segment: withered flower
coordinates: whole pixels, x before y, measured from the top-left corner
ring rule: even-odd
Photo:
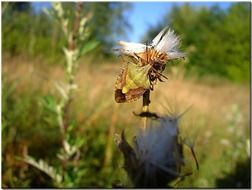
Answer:
[[[181,58],[186,55],[178,51],[179,39],[167,26],[153,39],[151,45],[146,45],[138,43],[133,43],[120,41],[121,48],[120,51],[122,56],[128,58],[127,64],[118,77],[116,82],[115,99],[117,103],[129,102],[143,96],[143,101],[142,112],[134,115],[142,117],[143,122],[143,126],[139,127],[139,130],[134,139],[134,146],[132,147],[127,141],[123,130],[121,137],[116,139],[117,144],[124,157],[124,167],[135,187],[165,187],[175,179],[182,178],[190,174],[182,174],[181,169],[185,165],[185,160],[183,150],[184,141],[179,134],[178,122],[181,115],[171,114],[168,116],[160,116],[154,112],[149,112],[150,96],[150,90],[153,90],[157,81],[163,81],[162,79],[166,78],[162,73],[170,60]],[[190,148],[198,169],[198,164],[192,145]]]
[[[151,121],[145,130],[141,129],[137,135],[134,139],[134,145],[132,148],[127,142],[123,130],[120,140],[117,140],[117,143],[124,156],[124,167],[128,175],[132,181],[135,187],[167,187],[167,184],[178,178],[183,177],[190,174],[181,174],[181,168],[184,166],[185,160],[183,152],[183,141],[179,133],[178,123],[179,117],[177,116],[164,116],[156,120]]]
[[[179,42],[179,38],[175,35],[173,31],[165,27],[152,41],[150,45],[120,41],[119,44],[121,46],[120,51],[122,56],[128,56],[129,60],[125,68],[123,69],[116,82],[115,99],[117,103],[130,102],[128,101],[134,100],[142,96],[146,90],[153,90],[154,86],[158,80],[162,82],[162,78],[167,78],[161,73],[164,71],[165,67],[169,60],[172,60],[185,57],[185,54],[178,51]]]

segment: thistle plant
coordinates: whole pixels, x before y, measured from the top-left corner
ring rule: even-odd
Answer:
[[[179,39],[174,32],[166,27],[153,39],[150,45],[120,41],[118,45],[121,45],[120,52],[123,57],[127,57],[129,61],[118,77],[116,82],[115,101],[119,103],[129,102],[142,97],[143,101],[142,112],[137,115],[143,118],[143,123],[133,140],[134,145],[133,147],[127,142],[124,130],[120,137],[116,136],[116,142],[124,157],[124,168],[135,187],[167,187],[168,183],[191,174],[191,172],[187,173],[182,173],[182,168],[185,164],[185,158],[183,152],[184,145],[188,145],[191,150],[196,162],[198,169],[198,163],[196,159],[192,144],[188,144],[185,138],[182,138],[179,132],[179,120],[183,114],[173,113],[161,116],[149,110],[150,100],[150,93],[154,90],[154,86],[158,81],[163,82],[167,77],[162,74],[165,68],[171,60],[183,58],[185,54],[178,51]]]
[[[64,69],[65,73],[65,80],[63,83],[56,82],[54,87],[58,90],[60,97],[59,101],[53,96],[47,96],[41,100],[44,107],[52,113],[51,115],[56,122],[60,132],[61,147],[58,152],[57,156],[59,160],[60,165],[50,166],[48,163],[41,159],[37,161],[31,156],[26,156],[23,160],[33,166],[45,173],[51,178],[57,187],[75,187],[75,182],[79,180],[80,174],[77,167],[80,159],[80,148],[85,145],[82,136],[74,135],[73,131],[77,126],[75,121],[70,116],[70,109],[73,98],[73,94],[78,87],[75,81],[75,76],[78,69],[78,61],[80,57],[95,48],[99,44],[95,41],[89,41],[90,32],[87,23],[92,14],[82,16],[83,4],[82,2],[76,3],[76,7],[74,20],[70,20],[71,12],[64,10],[62,3],[54,2],[51,10],[46,10],[49,16],[56,20],[61,27],[62,30],[66,39],[66,45],[63,49],[65,57],[65,65]]]

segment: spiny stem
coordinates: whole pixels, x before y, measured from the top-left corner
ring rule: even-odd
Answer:
[[[142,112],[147,112],[149,111],[150,97],[150,90],[147,90],[143,95],[143,103]],[[147,126],[147,117],[143,117],[143,130],[145,130]]]

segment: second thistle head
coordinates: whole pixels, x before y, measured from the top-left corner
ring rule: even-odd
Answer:
[[[134,148],[129,145],[126,140],[123,132],[122,135],[122,139],[118,144],[120,149],[124,155],[125,164],[125,168],[130,178],[136,187],[167,187],[167,184],[180,177],[185,177],[181,173],[181,169],[184,165],[183,143],[179,132],[179,117],[173,116],[164,116],[156,120],[151,121],[145,130],[140,130],[137,134],[134,139]]]

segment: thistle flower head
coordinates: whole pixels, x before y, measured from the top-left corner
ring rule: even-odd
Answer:
[[[127,142],[123,132],[121,141],[118,144],[121,151],[123,152],[125,161],[125,168],[129,176],[133,182],[136,187],[166,187],[168,183],[179,177],[182,177],[181,173],[181,169],[184,164],[183,145],[180,140],[178,124],[179,122],[179,116],[166,116],[160,117],[156,122],[155,120],[151,121],[145,130],[140,130],[134,139],[135,145],[133,149]]]
[[[127,64],[123,71],[119,76],[116,82],[115,99],[117,103],[130,102],[128,101],[134,100],[140,97],[148,90],[154,90],[154,86],[158,81],[163,82],[163,80],[168,78],[162,74],[166,66],[166,63],[170,60],[181,58],[186,56],[178,51],[179,42],[179,38],[175,35],[173,31],[165,27],[152,41],[151,45],[146,45],[138,43],[120,41],[119,44],[121,46],[120,51],[122,55],[131,58]]]
[[[170,29],[167,27],[165,27],[152,41],[150,45],[146,45],[139,43],[138,43],[119,41],[119,45],[121,46],[121,50],[122,54],[132,56],[136,58],[141,57],[141,53],[142,53],[146,52],[146,48],[154,51],[155,52],[155,56],[159,56],[157,57],[153,57],[153,59],[159,58],[160,54],[166,55],[166,57],[165,61],[181,58],[185,57],[185,53],[178,52],[178,48],[180,43],[179,37],[175,35],[174,31]]]
[[[144,163],[145,171],[150,174],[155,174],[158,168],[164,171],[171,176],[177,177],[178,173],[183,162],[182,146],[179,141],[178,136],[179,138],[178,119],[179,118],[170,116],[166,116],[160,118],[158,122],[153,121],[148,125],[146,129],[141,131],[136,138],[136,153],[139,159]]]

